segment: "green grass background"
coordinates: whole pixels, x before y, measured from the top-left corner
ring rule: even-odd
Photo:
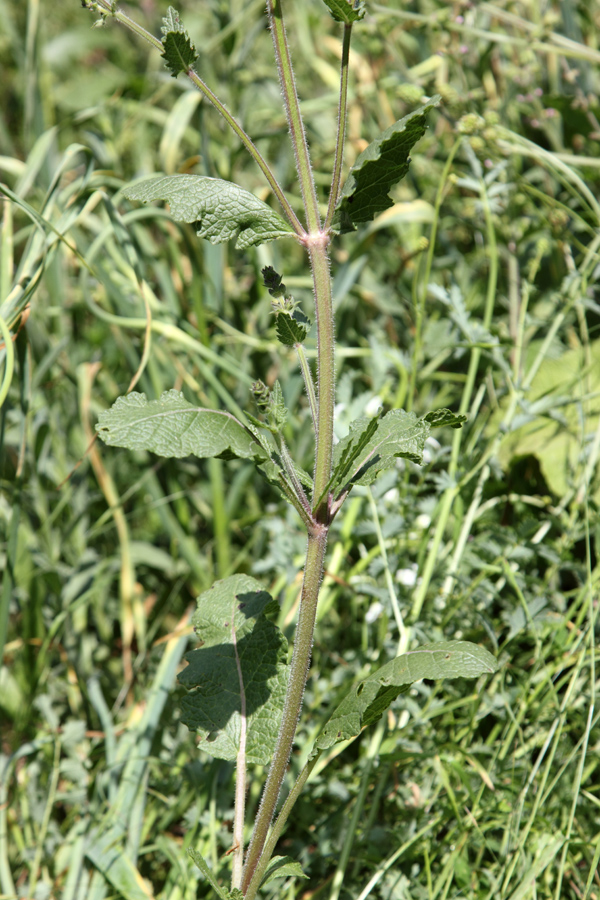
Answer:
[[[444,98],[386,215],[332,246],[338,349],[337,433],[375,404],[425,411],[446,406],[470,416],[463,430],[434,432],[424,466],[402,465],[347,502],[332,534],[310,678],[291,775],[299,770],[321,723],[356,678],[395,655],[399,626],[408,625],[412,642],[464,638],[484,644],[500,658],[499,673],[481,682],[421,683],[397,701],[381,725],[324,759],[296,808],[279,849],[300,861],[309,880],[274,881],[265,893],[288,898],[574,898],[600,897],[600,730],[595,706],[600,478],[600,202],[600,2],[374,2],[353,35],[346,165],[386,127],[437,91]],[[97,415],[134,382],[152,398],[175,386],[206,406],[250,410],[249,381],[281,379],[292,415],[287,435],[297,461],[311,469],[309,416],[295,359],[278,345],[260,267],[273,264],[310,316],[313,298],[303,252],[290,240],[241,253],[201,241],[158,208],[135,208],[118,194],[131,178],[155,172],[192,172],[227,178],[268,199],[260,174],[216,115],[184,79],[170,79],[159,57],[114,23],[99,28],[76,0],[0,0],[0,178],[1,184],[0,309],[3,325],[0,378],[0,636],[3,652],[0,674],[0,897],[5,898],[190,898],[210,895],[185,849],[200,849],[224,885],[228,883],[233,797],[233,766],[202,754],[178,717],[176,674],[193,642],[188,623],[196,596],[217,578],[244,571],[258,576],[281,603],[280,626],[292,637],[306,543],[297,519],[247,463],[163,459],[91,444]],[[200,53],[199,72],[250,132],[299,209],[299,198],[262,1],[184,0],[180,12]],[[285,4],[315,173],[325,203],[334,141],[341,34],[319,0]],[[141,0],[127,9],[155,34],[168,4]],[[251,777],[248,822],[258,802],[264,772]]]

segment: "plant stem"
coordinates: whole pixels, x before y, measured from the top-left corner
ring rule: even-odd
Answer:
[[[308,399],[315,435],[316,437],[318,433],[318,407],[314,384],[309,364],[306,355],[304,347],[301,343],[295,345]]]
[[[328,237],[320,233],[316,240],[306,239],[309,254],[314,286],[317,331],[318,391],[318,424],[316,436],[316,444],[314,482],[314,497],[318,505],[313,511],[316,521],[326,524],[330,522],[329,503],[327,488],[330,479],[333,442],[333,421],[335,394],[334,325],[330,271],[327,250]]]
[[[347,117],[347,94],[350,44],[352,28],[352,23],[344,25],[344,30],[341,62],[340,85],[340,95],[338,113],[338,125],[333,175],[331,185],[327,215],[325,221],[324,230],[328,231],[331,226],[339,193],[340,185]]]
[[[281,724],[273,759],[264,789],[244,867],[241,888],[245,895],[259,863],[276,806],[290,756],[301,708],[311,655],[318,596],[323,570],[328,531],[327,527],[316,524],[309,533],[299,616],[295,635],[294,646]]]
[[[241,705],[240,714],[240,737],[236,763],[235,813],[234,814],[233,843],[233,857],[231,887],[239,889],[242,875],[244,850],[244,831],[246,784],[247,771],[246,758],[247,719],[246,706],[246,697],[234,623],[235,619],[235,601],[231,616],[232,626],[232,640],[239,680]]]
[[[270,856],[263,852],[289,760],[299,718],[310,663],[319,590],[323,575],[329,523],[328,497],[326,491],[331,469],[333,433],[333,414],[335,389],[334,350],[334,330],[331,285],[327,248],[330,238],[322,231],[313,177],[282,15],[281,0],[268,0],[268,11],[276,58],[309,231],[303,240],[308,250],[314,285],[317,327],[318,389],[314,497],[318,499],[313,522],[308,528],[308,541],[299,615],[281,724],[273,759],[264,789],[245,863],[242,879],[242,891],[252,900],[260,881],[259,864],[263,870]],[[247,893],[251,881],[253,893]]]
[[[293,71],[282,13],[281,0],[268,0],[267,9],[286,114],[294,152],[309,233],[315,234],[320,231],[321,224],[314,182],[307,143]]]
[[[191,67],[185,74],[221,115],[240,140],[262,171],[279,202],[288,220],[298,236],[303,237],[305,230],[290,205],[273,172],[264,158],[247,133],[199,76]],[[110,0],[96,0],[98,6],[111,15],[137,35],[141,37],[162,53],[164,49],[161,41],[120,10],[113,11]]]
[[[288,795],[274,824],[269,833],[261,858],[249,885],[245,895],[246,900],[253,900],[261,883],[265,871],[270,860],[293,807],[321,755],[320,749],[313,758],[307,762],[300,773],[292,789]]]

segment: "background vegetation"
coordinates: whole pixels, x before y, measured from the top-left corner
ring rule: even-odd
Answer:
[[[333,535],[295,768],[302,764],[324,710],[332,709],[359,673],[395,654],[401,612],[415,642],[465,637],[495,650],[502,666],[490,682],[421,683],[398,701],[381,727],[332,752],[309,785],[282,840],[282,851],[300,860],[309,881],[272,882],[272,895],[343,898],[592,898],[600,896],[600,750],[594,649],[599,591],[600,277],[599,2],[392,2],[376,4],[354,32],[347,164],[378,133],[436,91],[444,98],[387,215],[355,234],[337,240],[333,252],[339,347],[338,429],[378,404],[424,411],[444,406],[470,414],[463,430],[435,432],[425,466],[402,465],[346,504]],[[290,631],[298,601],[304,540],[293,515],[247,463],[164,460],[91,444],[96,415],[134,382],[151,397],[175,386],[208,407],[249,408],[250,379],[281,380],[294,415],[288,436],[296,457],[311,468],[307,410],[294,358],[279,350],[259,269],[272,263],[310,314],[312,297],[301,250],[290,241],[241,252],[199,241],[160,209],[134,208],[117,193],[133,177],[158,171],[217,175],[267,197],[260,175],[219,119],[184,79],[170,79],[159,57],[118,26],[101,27],[75,2],[0,0],[0,179],[12,201],[1,204],[0,313],[6,325],[0,430],[1,637],[0,895],[13,898],[191,898],[208,894],[184,849],[199,848],[226,881],[234,789],[232,765],[202,755],[179,718],[175,674],[193,640],[187,621],[196,596],[218,577],[244,571],[257,575],[281,602],[280,624]],[[293,196],[297,188],[261,0],[180,0],[183,19],[200,53],[201,73],[253,136]],[[317,178],[327,185],[334,137],[340,33],[319,0],[288,3],[297,76]],[[167,3],[138,0],[131,13],[157,34]],[[128,851],[108,865],[111,823],[120,818],[128,824]],[[248,811],[256,809],[263,772],[257,772]]]

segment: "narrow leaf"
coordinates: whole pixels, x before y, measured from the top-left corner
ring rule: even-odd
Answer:
[[[169,7],[161,28],[163,35],[162,42],[164,50],[162,56],[173,77],[177,77],[180,72],[186,72],[194,66],[198,57],[194,46],[180,20],[178,11],[172,7]]]
[[[213,243],[233,240],[236,247],[242,249],[293,234],[293,228],[266,204],[251,193],[228,181],[198,175],[174,175],[153,177],[128,187],[123,193],[128,199],[146,202],[157,200],[167,201],[170,205],[171,216],[177,221],[193,224],[199,236]]]
[[[261,882],[261,887],[263,887],[270,881],[276,878],[283,877],[294,877],[309,878],[303,871],[301,865],[290,857],[275,856],[269,862]]]
[[[425,421],[429,423],[432,428],[445,426],[449,426],[456,429],[461,427],[469,418],[465,415],[453,413],[451,410],[443,408],[430,412],[424,417]]]
[[[179,680],[192,691],[181,700],[183,722],[201,737],[200,748],[218,758],[235,761],[239,748],[244,704],[246,725],[246,759],[250,764],[266,765],[272,758],[280,722],[287,681],[287,642],[281,631],[265,615],[271,605],[278,610],[278,605],[256,580],[246,575],[236,575],[219,582],[200,596],[193,623],[202,647],[187,654],[188,667],[179,675]]]
[[[322,0],[328,8],[333,18],[337,21],[346,24],[351,24],[363,18],[365,14],[364,2],[358,0],[354,3],[343,0]]]
[[[427,127],[426,114],[439,103],[440,99],[438,95],[424,106],[399,120],[368,146],[358,157],[348,176],[337,204],[333,227],[339,234],[354,230],[357,224],[370,221],[394,204],[388,193],[393,186],[405,176],[409,167],[411,149],[423,135]]]
[[[430,431],[429,423],[422,419],[418,419],[414,413],[401,410],[392,410],[379,419],[360,418],[351,424],[349,434],[334,447],[333,471],[338,473],[330,488],[335,494],[353,484],[370,485],[381,471],[393,466],[396,458],[406,458],[414,462],[421,463],[425,443]]]
[[[149,450],[161,456],[179,458],[191,455],[202,457],[265,459],[268,454],[254,434],[229,413],[197,407],[185,400],[182,394],[174,389],[163,393],[159,400],[148,401],[145,394],[133,392],[126,396],[118,398],[112,407],[100,414],[96,429],[99,436],[106,444],[136,450]]]
[[[408,690],[411,684],[423,678],[434,679],[466,677],[471,678],[495,672],[497,668],[497,661],[486,649],[469,642],[455,641],[427,644],[394,659],[355,685],[347,696],[334,712],[315,743],[315,749],[326,749],[341,741],[347,740],[359,734],[361,730],[376,721],[399,694]]]
[[[229,900],[229,895],[228,891],[219,885],[205,859],[199,852],[192,848],[188,848],[187,853],[210,884],[218,896],[223,900]]]

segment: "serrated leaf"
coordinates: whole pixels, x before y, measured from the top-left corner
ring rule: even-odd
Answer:
[[[245,700],[246,734],[246,758],[248,763],[266,765],[272,758],[280,722],[287,682],[287,642],[281,631],[264,615],[270,608],[278,611],[278,605],[256,580],[246,575],[237,575],[218,582],[198,598],[198,608],[192,620],[202,647],[185,655],[189,665],[179,676],[179,680],[192,691],[181,699],[182,721],[202,738],[199,747],[217,758],[235,760],[239,749],[242,723],[242,696]]]
[[[187,72],[193,68],[198,58],[198,56],[193,45],[187,36],[179,33],[170,33],[162,40],[164,50],[160,57],[165,60],[165,64],[171,73],[172,77],[176,77],[182,72]]]
[[[192,848],[188,848],[187,853],[211,885],[221,900],[229,900],[229,892],[218,884],[208,864],[199,852]]]
[[[423,135],[427,127],[426,115],[439,103],[440,99],[438,95],[424,106],[399,120],[374,141],[359,155],[348,176],[337,204],[332,228],[340,234],[354,230],[357,224],[368,222],[394,204],[388,193],[393,186],[405,176],[409,167],[411,149]]]
[[[270,881],[276,878],[283,877],[294,877],[309,878],[303,871],[299,863],[290,857],[274,856],[269,862],[262,879],[261,884],[262,888]]]
[[[171,216],[177,221],[193,224],[198,235],[214,244],[232,239],[236,247],[242,249],[293,234],[292,227],[266,204],[251,193],[228,181],[198,175],[175,175],[154,177],[128,187],[123,192],[128,199],[145,202],[163,200],[169,203]]]
[[[365,14],[364,2],[351,3],[346,0],[322,0],[328,8],[333,18],[337,21],[346,24],[351,24],[363,18]]]
[[[431,679],[466,677],[471,678],[495,672],[497,668],[497,661],[486,649],[469,642],[454,641],[428,644],[399,656],[356,684],[334,712],[315,743],[315,749],[327,749],[337,743],[355,737],[364,728],[376,721],[399,694],[408,690],[411,684],[424,678]]]
[[[169,7],[161,28],[163,34],[162,43],[164,48],[162,56],[173,77],[177,77],[180,72],[186,72],[196,64],[198,56],[186,30],[181,23],[178,11],[174,7]]]
[[[270,395],[269,401],[269,418],[272,425],[280,431],[283,427],[287,419],[287,410],[285,404],[281,387],[279,380],[276,380]]]
[[[333,472],[338,474],[332,482],[330,489],[335,494],[353,484],[370,485],[381,471],[394,465],[396,457],[406,458],[414,462],[421,463],[425,443],[430,431],[429,423],[422,419],[418,419],[414,413],[402,410],[392,410],[379,419],[360,418],[351,423],[349,434],[334,447],[333,462]]]
[[[294,310],[293,314],[279,313],[276,318],[276,331],[278,339],[281,343],[287,346],[293,346],[304,342],[308,333],[310,326],[310,320],[299,310]]]
[[[230,413],[197,407],[185,400],[184,395],[174,389],[162,394],[159,400],[148,401],[145,394],[133,392],[124,397],[118,398],[111,408],[100,414],[96,427],[99,437],[108,445],[123,447],[133,450],[147,450],[162,456],[179,458],[192,455],[197,457],[244,458],[263,460],[269,455],[255,434],[243,425]]]
[[[448,409],[443,408],[428,413],[424,418],[432,428],[445,426],[449,426],[453,428],[461,428],[468,418],[466,415],[456,414]]]

